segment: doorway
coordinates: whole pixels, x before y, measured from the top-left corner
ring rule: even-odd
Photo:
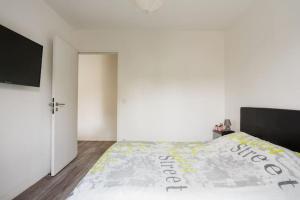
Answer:
[[[118,55],[117,53],[79,53],[78,74],[78,140],[83,141],[117,141],[117,89]]]

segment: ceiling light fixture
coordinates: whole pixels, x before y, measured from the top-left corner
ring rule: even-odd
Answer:
[[[135,0],[136,3],[138,7],[148,13],[151,13],[156,11],[160,8],[161,8],[163,4],[163,0]]]

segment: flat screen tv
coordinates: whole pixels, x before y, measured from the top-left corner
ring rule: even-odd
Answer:
[[[40,86],[41,70],[42,60],[43,46],[37,43],[32,41],[17,33],[10,30],[4,26],[0,25],[0,82],[21,85],[38,87]]]

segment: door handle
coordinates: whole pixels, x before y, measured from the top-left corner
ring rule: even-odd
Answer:
[[[54,103],[52,102],[51,101],[48,105],[51,107],[54,107]]]
[[[54,105],[59,106],[65,106],[67,104],[63,103],[56,102],[56,104]]]

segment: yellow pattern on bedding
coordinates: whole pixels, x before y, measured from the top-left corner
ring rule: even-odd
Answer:
[[[254,137],[248,137],[250,136],[244,133],[236,133],[236,134],[229,135],[231,139],[240,143],[241,144],[246,144],[252,147],[261,149],[262,150],[266,151],[272,155],[277,155],[284,152],[284,149],[273,144],[262,140],[260,140]]]
[[[235,133],[217,139],[207,143],[196,142],[188,143],[164,142],[117,142],[102,156],[69,196],[68,200],[140,200],[163,200],[167,199],[186,200],[196,200],[200,199],[213,200],[221,199],[232,200],[239,200],[246,196],[250,200],[280,199],[297,200],[300,195],[300,154],[259,139],[244,133]]]

